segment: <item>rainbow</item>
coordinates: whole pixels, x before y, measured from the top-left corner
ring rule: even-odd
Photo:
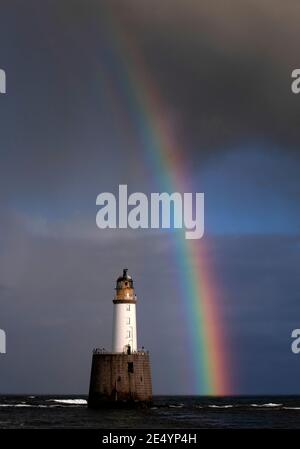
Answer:
[[[107,37],[109,45],[104,56],[107,65],[106,84],[115,103],[119,105],[117,94],[121,96],[126,105],[126,113],[122,115],[126,118],[125,126],[128,130],[128,114],[142,143],[147,166],[150,166],[161,191],[174,192],[187,192],[187,176],[182,152],[175,140],[172,131],[160,118],[164,116],[164,109],[162,100],[158,90],[149,76],[144,63],[134,44],[130,39],[127,32],[123,32],[117,21],[114,12],[106,10]],[[184,307],[189,333],[192,358],[195,393],[205,395],[228,395],[231,391],[229,379],[229,367],[228,354],[223,323],[218,310],[219,296],[205,256],[207,250],[204,240],[186,240],[182,231],[173,231],[176,253],[176,259],[181,272],[181,294],[184,301]]]

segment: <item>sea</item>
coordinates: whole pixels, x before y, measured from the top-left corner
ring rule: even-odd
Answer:
[[[187,429],[191,428],[196,429],[300,429],[300,396],[277,396],[221,397],[223,398],[192,396],[154,396],[153,405],[149,408],[91,410],[87,408],[87,397],[83,395],[77,396],[62,396],[58,395],[48,396],[4,396],[0,397],[0,429],[50,429],[74,428],[109,429]]]

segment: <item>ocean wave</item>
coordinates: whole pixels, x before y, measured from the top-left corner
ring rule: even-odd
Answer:
[[[174,404],[171,404],[167,407],[172,408],[180,408],[184,407],[184,404],[176,404],[178,405]]]
[[[226,405],[217,405],[211,404],[213,405],[208,405],[208,407],[213,408],[219,408],[221,409],[226,408],[224,409],[228,408],[232,408],[234,406],[230,404]]]
[[[77,402],[69,402],[64,403],[63,400],[53,400],[58,403],[54,404],[48,404],[50,405],[40,404],[20,403],[16,404],[12,403],[0,404],[0,407],[5,408],[5,407],[18,408],[55,408],[64,407],[69,406],[67,407],[73,406],[84,405],[88,402],[84,400],[73,400]],[[62,402],[62,404],[59,403]]]
[[[251,407],[280,407],[284,404],[274,403],[267,403],[263,404],[250,404]]]
[[[32,408],[46,408],[55,407],[59,407],[58,405],[48,406],[49,405],[35,404],[31,404],[21,403],[19,404],[0,404],[0,407],[7,407]]]
[[[31,407],[31,405],[29,404],[22,403],[18,404],[0,404],[0,407]]]
[[[83,399],[51,399],[51,401],[62,404],[79,405],[85,405],[87,404],[87,400]]]
[[[288,410],[300,410],[300,407],[290,407],[284,406],[283,409]]]

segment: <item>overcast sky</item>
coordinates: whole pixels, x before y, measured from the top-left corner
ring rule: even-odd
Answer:
[[[151,349],[154,393],[175,394],[196,392],[190,382],[193,357],[199,358],[188,345],[188,331],[176,283],[179,272],[174,262],[173,239],[165,232],[100,230],[96,228],[96,196],[102,191],[115,192],[119,184],[127,183],[130,191],[152,192],[159,189],[147,160],[137,123],[131,113],[131,105],[122,88],[121,57],[115,50],[116,43],[129,37],[141,57],[148,76],[160,95],[164,113],[160,118],[170,129],[187,166],[190,182],[196,192],[205,192],[205,237],[194,244],[207,244],[209,261],[214,271],[214,280],[221,295],[219,306],[225,320],[234,394],[299,393],[300,357],[290,352],[291,330],[300,327],[299,276],[300,254],[300,151],[300,97],[291,92],[291,71],[300,65],[299,23],[300,5],[298,1],[260,0],[195,1],[187,0],[127,0],[123,1],[69,0],[2,0],[0,19],[0,67],[7,71],[7,94],[0,96],[0,326],[7,333],[7,354],[0,356],[0,393],[88,393],[92,347],[111,345],[112,301],[115,280],[126,265],[134,279],[138,296],[138,324],[139,344]]]

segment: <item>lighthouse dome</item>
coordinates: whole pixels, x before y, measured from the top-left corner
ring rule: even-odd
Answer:
[[[118,289],[127,288],[133,288],[133,282],[132,277],[128,274],[128,270],[129,269],[125,268],[123,270],[123,275],[118,277],[117,282],[116,288]]]

